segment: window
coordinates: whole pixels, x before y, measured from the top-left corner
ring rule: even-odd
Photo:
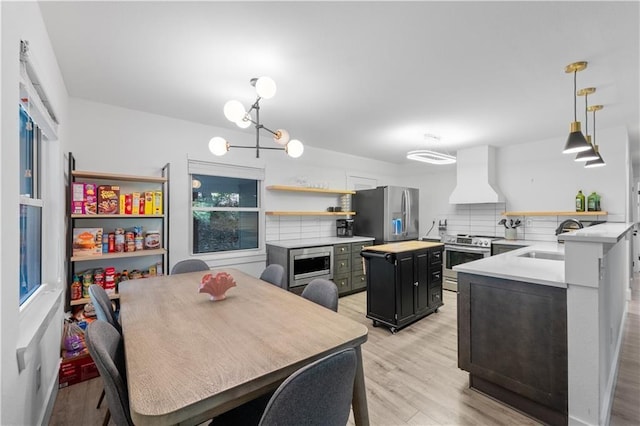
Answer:
[[[20,226],[20,304],[27,300],[30,295],[41,285],[42,221],[42,201],[40,197],[40,149],[42,137],[42,132],[20,104],[19,138],[20,148]]]
[[[191,230],[192,254],[230,252],[246,250],[256,250],[260,248],[262,215],[260,191],[263,174],[262,169],[191,161],[189,167],[192,186],[192,225]]]

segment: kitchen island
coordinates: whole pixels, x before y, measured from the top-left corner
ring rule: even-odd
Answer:
[[[565,244],[539,243],[499,255],[456,266],[460,282],[458,310],[459,367],[470,372],[470,386],[519,409],[546,423],[592,425],[607,424],[611,408],[629,289],[630,269],[630,236],[633,223],[608,223],[563,234],[557,238]]]
[[[437,242],[406,241],[394,243],[368,246],[360,252],[366,263],[367,317],[373,320],[374,327],[380,324],[388,326],[392,333],[438,310],[442,304],[442,265],[444,244]]]

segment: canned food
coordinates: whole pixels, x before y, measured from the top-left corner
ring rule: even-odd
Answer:
[[[114,249],[115,247],[115,252],[124,252],[125,243],[124,238],[124,234],[120,234],[116,233],[115,236],[115,244]]]
[[[135,236],[134,241],[134,248],[136,251],[139,250],[143,250],[144,248],[144,237],[140,235],[141,236]]]
[[[104,285],[105,291],[109,294],[114,294],[115,292],[116,285],[115,280],[115,268],[113,267],[107,267],[106,269],[105,267],[104,278]]]

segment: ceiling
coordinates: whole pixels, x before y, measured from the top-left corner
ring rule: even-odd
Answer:
[[[238,129],[223,116],[223,105],[230,99],[239,99],[247,108],[255,99],[255,89],[248,84],[251,77],[272,76],[279,88],[274,98],[261,101],[261,122],[271,129],[284,128],[306,145],[402,164],[408,150],[428,148],[451,152],[474,145],[505,146],[567,135],[573,116],[573,75],[563,72],[568,63],[588,60],[587,70],[577,73],[578,89],[593,86],[597,92],[589,96],[589,104],[604,104],[597,116],[598,129],[623,125],[629,129],[634,163],[640,163],[639,95],[640,3],[634,2],[503,2],[205,2],[83,2],[42,2],[40,7],[70,96],[229,129]],[[584,123],[584,98],[578,98],[578,119]],[[598,140],[605,161],[608,141]],[[425,134],[438,135],[440,142],[426,139]]]

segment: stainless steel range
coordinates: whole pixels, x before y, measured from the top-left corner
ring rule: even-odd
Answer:
[[[452,291],[457,291],[457,272],[453,270],[454,266],[491,256],[491,245],[493,240],[499,239],[499,237],[466,235],[444,235],[441,240],[445,245],[445,262],[443,274],[444,276],[443,288]]]

